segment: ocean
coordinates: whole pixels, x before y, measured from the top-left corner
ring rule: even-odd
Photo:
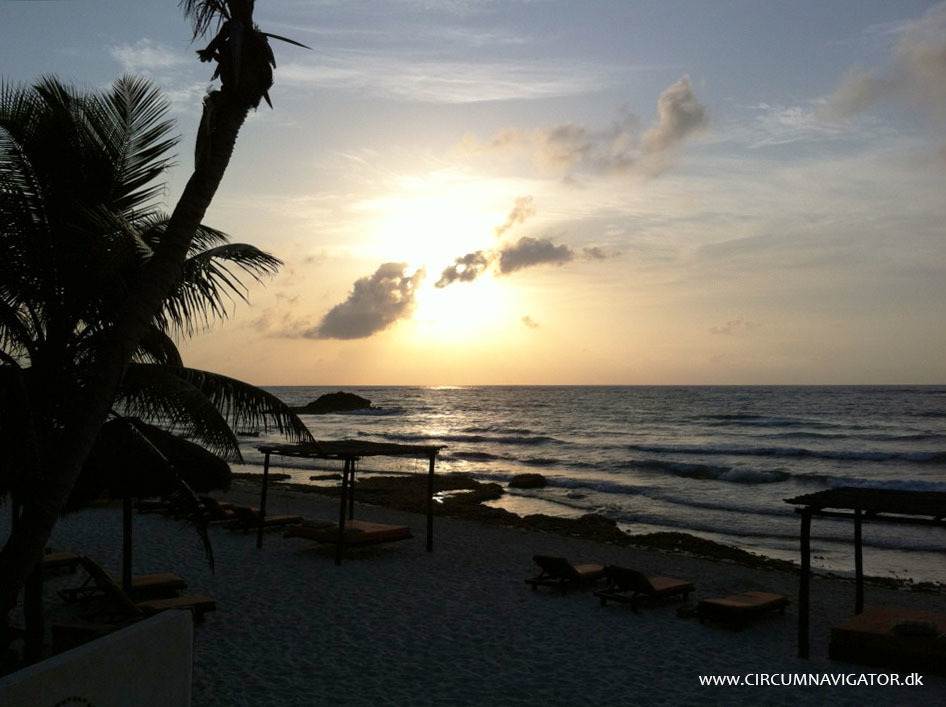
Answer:
[[[740,387],[586,386],[333,387],[271,387],[266,389],[291,405],[302,405],[327,392],[343,390],[367,397],[378,410],[339,414],[301,416],[317,440],[347,439],[445,445],[437,466],[438,473],[464,473],[483,481],[505,483],[516,474],[538,471],[548,479],[547,487],[536,490],[510,490],[494,504],[521,515],[538,512],[569,517],[595,512],[613,519],[627,532],[679,531],[776,558],[798,561],[799,517],[784,499],[840,485],[946,492],[946,386]],[[864,527],[865,572],[869,575],[946,582],[946,529],[865,522]],[[814,567],[841,574],[853,572],[852,523],[815,518],[812,545]],[[288,473],[296,483],[313,483],[308,477],[335,468],[332,463],[273,457],[272,471]],[[234,471],[262,472],[262,457],[255,445],[279,441],[277,434],[249,432],[240,438],[246,464],[233,466]],[[425,473],[426,461],[371,458],[360,465],[361,472]]]

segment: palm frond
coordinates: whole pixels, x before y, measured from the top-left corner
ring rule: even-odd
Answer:
[[[191,20],[193,27],[193,39],[195,40],[216,29],[231,17],[225,0],[180,0],[179,5],[186,17]]]
[[[188,368],[179,369],[180,375],[202,391],[235,429],[260,428],[267,432],[272,426],[290,442],[313,442],[313,438],[305,425],[291,409],[277,397],[260,388],[232,378],[211,372]]]
[[[193,334],[198,320],[202,320],[203,328],[208,328],[217,320],[226,319],[235,300],[248,301],[248,289],[240,278],[241,272],[249,275],[259,283],[265,275],[274,275],[282,263],[279,259],[251,245],[226,243],[201,252],[188,258],[184,266],[183,277],[166,300],[160,316],[169,324],[186,335]]]
[[[178,368],[154,364],[132,363],[128,367],[116,402],[124,415],[136,417],[183,436],[191,438],[212,452],[226,458],[242,461],[237,440],[225,418],[210,399],[196,386],[181,375]]]
[[[311,47],[294,40],[278,35],[270,33],[265,32],[261,32],[262,35],[268,38],[276,39],[299,47],[311,50]]]
[[[102,132],[101,137],[115,165],[115,188],[111,207],[122,214],[134,209],[140,209],[163,191],[164,183],[154,183],[173,162],[168,152],[179,142],[179,137],[171,135],[175,123],[168,116],[171,106],[159,89],[146,79],[129,75],[125,75],[114,82],[104,100],[97,103],[105,120],[94,127]]]
[[[141,363],[150,363],[179,368],[183,368],[183,361],[176,345],[168,335],[159,329],[152,326],[139,342],[139,346],[134,359]]]

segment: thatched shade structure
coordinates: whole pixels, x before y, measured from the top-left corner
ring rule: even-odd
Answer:
[[[193,490],[201,493],[230,487],[231,473],[228,463],[199,445],[135,418],[117,418],[105,423],[84,465],[67,505],[67,510],[77,510],[100,498],[122,499],[124,503],[123,516],[123,557],[122,568],[123,584],[126,590],[130,589],[132,557],[132,498],[169,495],[179,490],[181,480]]]
[[[864,601],[863,579],[862,520],[927,526],[946,527],[946,492],[928,492],[848,487],[839,487],[784,500],[799,507],[794,510],[801,515],[801,563],[799,595],[798,655],[803,658],[809,658],[809,600],[811,521],[814,516],[853,520],[854,527],[855,601],[855,614],[862,614]]]
[[[262,544],[269,470],[271,455],[287,456],[340,461],[344,463],[340,501],[335,563],[340,564],[344,548],[345,520],[353,518],[354,508],[354,481],[356,464],[362,457],[377,456],[427,458],[428,465],[426,550],[431,553],[433,548],[433,489],[436,457],[444,445],[409,445],[350,440],[343,440],[291,445],[266,445],[257,447],[264,455],[264,468],[261,492],[260,513],[261,520],[257,535],[257,547],[261,548]]]

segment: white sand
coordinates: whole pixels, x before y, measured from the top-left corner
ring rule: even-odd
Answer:
[[[355,517],[411,525],[414,539],[357,551],[337,568],[330,548],[270,531],[261,550],[255,548],[255,536],[212,528],[217,574],[210,574],[193,528],[159,515],[135,515],[135,573],[174,571],[186,577],[191,591],[212,594],[220,604],[197,629],[194,705],[517,705],[866,704],[944,704],[946,679],[926,676],[922,687],[702,687],[697,676],[757,673],[877,673],[877,669],[827,661],[828,627],[853,613],[853,584],[836,580],[815,580],[812,585],[812,660],[796,658],[797,580],[791,575],[451,519],[436,517],[434,553],[424,552],[425,517],[359,505]],[[531,557],[537,553],[563,555],[575,561],[614,563],[694,581],[697,598],[759,589],[787,594],[793,602],[787,615],[767,618],[738,631],[676,617],[677,602],[643,608],[637,616],[627,606],[601,606],[588,590],[566,594],[530,590],[521,580],[536,573]],[[121,523],[118,508],[96,508],[63,520],[55,530],[50,546],[90,554],[112,570],[120,567]],[[337,514],[336,501],[314,495],[277,490],[271,492],[268,511],[332,520]],[[946,611],[944,597],[867,587],[867,604]],[[238,502],[257,502],[255,491],[239,485],[224,498]],[[78,581],[68,577],[52,580],[54,585]]]

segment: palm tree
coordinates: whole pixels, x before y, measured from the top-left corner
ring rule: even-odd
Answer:
[[[111,410],[131,359],[154,329],[154,321],[179,282],[191,245],[228,165],[240,129],[248,113],[270,89],[274,62],[264,34],[253,25],[253,0],[183,0],[181,6],[194,23],[195,39],[216,25],[220,31],[200,59],[218,61],[222,86],[205,98],[195,168],[156,245],[133,281],[103,280],[117,287],[109,296],[75,304],[65,294],[70,283],[102,274],[109,265],[69,244],[72,235],[98,231],[124,247],[137,247],[134,215],[161,188],[151,183],[167,166],[167,153],[172,144],[153,96],[133,82],[124,82],[104,98],[82,101],[48,83],[32,92],[3,89],[4,113],[37,117],[37,125],[66,130],[70,140],[45,149],[38,145],[36,165],[31,162],[23,138],[0,128],[0,229],[27,242],[26,260],[36,262],[50,253],[53,233],[65,244],[63,259],[51,259],[47,266],[56,272],[52,288],[42,292],[43,307],[25,305],[30,275],[17,272],[14,261],[0,275],[0,340],[10,345],[0,357],[5,364],[0,381],[19,406],[20,446],[4,455],[0,479],[24,501],[18,521],[0,556],[0,619],[5,620],[42,551],[102,425]],[[45,336],[38,357],[29,356],[31,376],[25,375],[19,362],[30,352],[23,347],[33,334]],[[81,148],[93,145],[103,148],[89,164],[82,160]],[[63,178],[43,168],[67,166]],[[86,182],[84,169],[103,179]],[[39,129],[30,129],[24,136],[34,140]],[[91,316],[110,308],[110,318]],[[42,206],[54,206],[52,220]]]

